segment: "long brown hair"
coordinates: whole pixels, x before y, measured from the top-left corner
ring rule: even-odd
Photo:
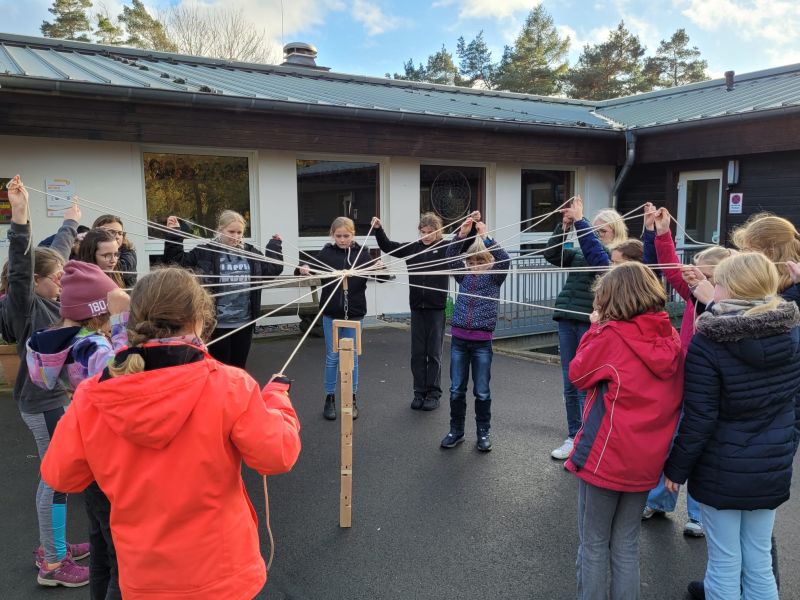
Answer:
[[[664,289],[660,282],[651,269],[638,262],[625,262],[614,267],[598,279],[594,287],[595,294],[594,307],[600,317],[600,321],[628,321],[641,314],[649,312],[659,312],[665,310],[667,297]]]
[[[112,242],[117,243],[116,236],[110,231],[105,229],[97,228],[89,231],[84,238],[79,247],[77,259],[83,262],[97,264],[96,255],[100,243],[107,242]],[[121,288],[125,287],[123,279],[121,275],[117,270],[112,271],[103,271]]]
[[[767,213],[758,213],[750,218],[745,224],[733,231],[732,238],[733,243],[743,251],[753,251],[760,252],[776,264],[787,261],[800,261],[800,235],[794,225],[786,219]],[[789,288],[793,284],[787,265],[782,265],[778,268],[779,278],[779,292]]]
[[[124,230],[124,224],[120,217],[109,214],[104,214],[97,218],[92,225],[92,229],[102,228],[106,225],[115,223],[120,225],[123,231],[122,243],[120,244],[120,248],[124,248],[127,250],[134,250],[134,245],[127,236]]]

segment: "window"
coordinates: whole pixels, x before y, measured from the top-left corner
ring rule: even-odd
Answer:
[[[472,211],[477,210],[483,211],[485,194],[485,169],[480,167],[445,166],[440,165],[420,165],[420,213],[433,212],[440,216],[445,224],[460,220]]]
[[[336,217],[347,216],[355,222],[357,234],[366,235],[369,230],[372,217],[379,214],[379,164],[370,162],[354,162],[311,160],[297,160],[298,210],[299,232],[300,237],[328,236],[331,224]]]
[[[542,170],[522,170],[521,205],[521,229],[531,232],[551,232],[560,220],[560,216],[556,214],[532,227],[537,218],[553,211],[572,195],[572,171]]]
[[[145,188],[148,220],[164,224],[168,215],[175,215],[189,220],[212,230],[216,229],[218,216],[223,210],[230,209],[243,215],[248,225],[245,237],[250,236],[250,178],[248,157],[159,153],[143,153]],[[192,234],[208,237],[212,237],[211,231],[191,225]],[[163,239],[163,233],[151,228],[149,236]]]

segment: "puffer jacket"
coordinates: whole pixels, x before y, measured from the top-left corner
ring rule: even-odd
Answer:
[[[697,319],[697,331],[687,354],[684,403],[684,413],[676,440],[664,470],[666,477],[680,485],[688,479],[689,493],[700,502],[721,510],[727,509],[750,510],[776,508],[789,498],[793,458],[797,448],[800,416],[800,314],[795,303],[783,302],[776,310],[754,315],[721,315],[705,313]]]
[[[555,302],[554,320],[570,320],[589,323],[589,316],[593,310],[594,294],[591,289],[598,273],[588,271],[573,271],[568,274],[566,281]],[[570,268],[585,267],[589,266],[581,250],[572,248],[566,248],[562,243],[567,239],[560,222],[547,243],[547,248],[542,255],[549,262],[557,267]]]
[[[666,312],[640,314],[629,321],[611,321],[593,325],[581,340],[575,357],[569,364],[569,377],[575,386],[587,392],[583,415],[583,426],[576,436],[573,452],[564,466],[591,485],[620,492],[638,492],[650,490],[658,483],[679,416],[683,387],[683,356],[678,335],[672,326]]]

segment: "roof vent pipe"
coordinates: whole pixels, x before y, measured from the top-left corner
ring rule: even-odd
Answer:
[[[725,75],[726,91],[732,91],[734,88],[735,71],[727,71],[723,74]]]
[[[636,153],[636,138],[632,131],[625,129],[626,149],[626,160],[621,170],[614,183],[611,196],[611,208],[617,210],[618,201],[618,194],[623,182],[635,161]]]
[[[285,45],[283,49],[284,53],[284,61],[281,66],[298,67],[310,68],[311,69],[329,71],[328,67],[321,67],[316,64],[317,50],[313,45],[301,42],[292,42]]]

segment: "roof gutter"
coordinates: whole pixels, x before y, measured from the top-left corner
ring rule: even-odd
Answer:
[[[626,143],[626,160],[621,170],[614,183],[611,196],[611,208],[616,209],[617,205],[618,194],[621,187],[631,168],[635,161],[636,155],[636,137],[631,130],[625,130],[624,132]]]
[[[696,119],[638,128],[633,129],[639,137],[649,135],[681,131],[688,129],[694,129],[760,119],[782,116],[789,114],[800,113],[800,105],[794,105],[777,108],[740,113],[700,119]]]
[[[122,100],[190,107],[212,108],[223,110],[253,110],[272,111],[287,115],[324,117],[339,119],[354,119],[432,127],[464,128],[495,132],[555,134],[561,132],[587,137],[611,139],[618,139],[621,131],[610,129],[595,129],[579,126],[484,120],[442,115],[422,114],[390,110],[350,107],[224,95],[196,92],[172,91],[71,81],[57,81],[44,78],[11,76],[0,74],[0,87],[8,90],[27,91],[85,97],[89,95],[114,98]]]

